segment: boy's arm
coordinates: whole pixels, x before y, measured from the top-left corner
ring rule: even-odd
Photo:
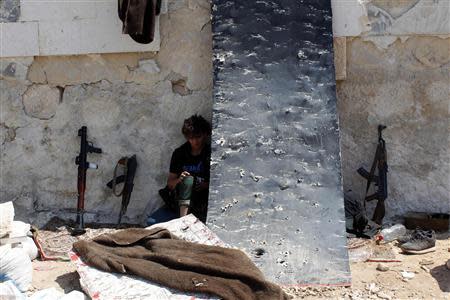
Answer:
[[[179,176],[175,173],[170,172],[168,178],[167,183],[167,187],[168,185],[169,189],[174,190],[177,184],[178,184],[183,181],[184,177],[189,176],[191,175],[186,171],[183,171]]]

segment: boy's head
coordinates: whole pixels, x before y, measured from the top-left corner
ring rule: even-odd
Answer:
[[[198,150],[202,149],[206,142],[208,137],[211,135],[211,127],[208,121],[206,121],[202,116],[194,115],[189,118],[185,120],[182,129],[183,134],[190,144],[193,150]]]
[[[188,139],[194,137],[198,137],[203,135],[208,137],[211,133],[211,127],[208,121],[205,120],[202,116],[196,115],[192,115],[191,117],[185,120],[182,128],[182,132],[184,136]]]

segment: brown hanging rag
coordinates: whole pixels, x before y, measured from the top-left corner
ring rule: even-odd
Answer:
[[[278,286],[265,280],[261,272],[245,254],[239,250],[192,243],[178,239],[165,229],[155,228],[150,230],[135,228],[122,230],[113,234],[102,234],[91,241],[83,240],[74,243],[73,247],[86,264],[108,272],[136,275],[156,283],[185,292],[204,293],[216,295],[224,299],[237,300],[285,300],[290,299]]]
[[[161,4],[161,0],[118,0],[118,14],[120,19],[123,23],[122,34],[129,34],[132,39],[139,43],[146,44],[151,43],[154,38],[155,22],[156,16],[160,14]]]

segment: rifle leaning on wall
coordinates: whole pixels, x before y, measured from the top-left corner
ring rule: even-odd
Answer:
[[[134,183],[133,183],[137,167],[137,162],[136,155],[132,155],[131,157],[124,157],[120,158],[114,170],[113,179],[107,183],[107,186],[112,189],[114,195],[118,197],[122,197],[121,209],[119,214],[118,223],[116,224],[120,225],[122,218],[126,213],[128,205],[130,201],[132,190],[133,192]],[[117,190],[117,185],[122,183],[124,184],[122,189],[119,193]],[[117,173],[120,165],[123,169],[123,174],[118,176]]]
[[[387,174],[388,170],[387,159],[387,155],[385,143],[384,139],[382,137],[382,131],[387,127],[383,125],[378,125],[378,144],[376,150],[375,156],[369,173],[362,167],[357,170],[358,173],[367,180],[366,190],[365,194],[364,205],[365,210],[367,200],[368,201],[377,200],[377,203],[372,219],[375,223],[381,225],[383,219],[385,215],[385,201],[388,195],[387,190]],[[377,191],[371,195],[367,195],[373,181],[378,188]],[[375,171],[376,167],[378,170],[378,176],[375,175]]]
[[[76,156],[75,163],[78,167],[77,187],[78,191],[77,214],[76,222],[78,226],[72,230],[72,235],[79,235],[85,233],[84,224],[84,203],[85,197],[84,197],[86,186],[86,173],[87,169],[96,169],[99,167],[95,164],[87,162],[87,153],[102,153],[102,149],[94,147],[91,142],[87,141],[87,126],[82,126],[78,131],[78,136],[81,136],[80,151],[79,156]]]

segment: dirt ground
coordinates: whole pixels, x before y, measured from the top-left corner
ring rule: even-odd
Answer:
[[[398,257],[403,261],[399,262],[382,263],[389,268],[386,272],[377,270],[378,262],[354,262],[350,263],[352,278],[352,287],[322,287],[286,288],[285,291],[296,299],[450,299],[450,271],[445,265],[450,256],[450,238],[437,240],[435,252],[419,255],[407,255],[399,254]],[[35,261],[33,263],[33,288],[29,293],[50,287],[54,287],[59,290],[67,293],[73,290],[80,290],[79,277],[73,264],[69,262]],[[401,274],[403,270],[415,276],[411,279],[404,279]],[[397,250],[396,245],[391,248]]]

